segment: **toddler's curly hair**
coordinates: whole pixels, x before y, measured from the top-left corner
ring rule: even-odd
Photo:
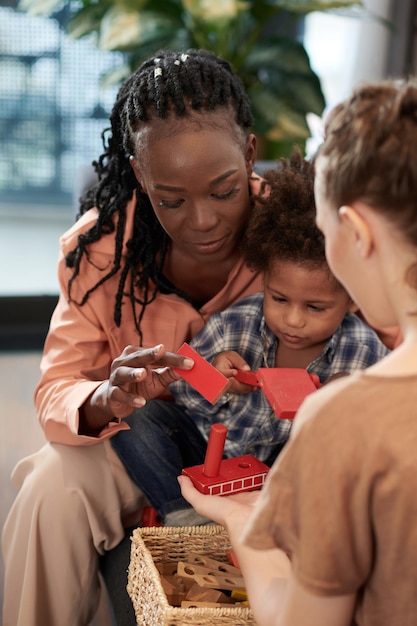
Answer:
[[[277,162],[276,168],[267,170],[264,175],[265,181],[263,191],[269,186],[270,191],[268,195],[262,194],[256,197],[257,208],[252,212],[242,245],[247,264],[254,270],[264,272],[270,268],[272,262],[280,260],[314,268],[327,266],[325,254],[324,237],[315,222],[314,177],[314,163],[302,157],[300,150],[296,148],[290,159],[281,158]]]

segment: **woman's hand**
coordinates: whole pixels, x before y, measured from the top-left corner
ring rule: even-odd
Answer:
[[[194,363],[192,359],[169,352],[161,344],[152,348],[147,349],[130,346],[126,347],[120,356],[112,362],[109,379],[101,384],[86,401],[80,411],[80,419],[79,434],[93,434],[99,432],[111,419],[127,417],[133,409],[143,407],[148,399],[159,397],[169,385],[180,377],[172,368],[191,369]]]
[[[191,369],[194,362],[190,358],[167,352],[162,344],[149,349],[136,348],[132,346],[126,347],[122,354],[112,362],[107,392],[108,405],[114,417],[125,417],[131,413],[133,408],[144,406],[147,400],[157,397],[165,391],[169,384],[178,379],[179,375],[170,368],[175,367],[186,369]]]

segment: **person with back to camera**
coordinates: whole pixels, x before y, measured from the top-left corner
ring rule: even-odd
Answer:
[[[246,297],[221,312],[215,313],[191,342],[193,348],[231,380],[227,392],[212,405],[182,378],[169,386],[176,403],[155,400],[149,401],[147,413],[138,420],[136,414],[126,418],[132,431],[120,432],[112,440],[112,444],[127,469],[166,525],[189,524],[193,514],[180,492],[177,477],[187,464],[187,442],[192,438],[194,450],[200,449],[203,464],[211,427],[216,421],[228,427],[224,450],[225,458],[250,454],[271,467],[289,437],[292,421],[276,417],[264,393],[234,379],[238,369],[256,370],[267,367],[302,368],[318,376],[322,384],[343,373],[347,374],[374,364],[389,352],[373,330],[353,313],[356,307],[344,288],[331,273],[325,257],[324,237],[315,224],[314,167],[297,149],[290,159],[280,159],[277,167],[263,173],[270,193],[257,198],[256,209],[251,214],[242,245],[244,257],[248,266],[263,275],[263,291]],[[148,465],[156,468],[151,474],[145,471]]]
[[[261,288],[261,277],[246,266],[239,245],[252,209],[252,196],[260,191],[260,178],[253,172],[257,141],[251,130],[253,120],[248,97],[229,63],[206,51],[189,50],[183,53],[161,52],[143,64],[121,87],[110,118],[111,131],[96,166],[99,182],[82,200],[80,220],[62,237],[58,271],[61,294],[52,319],[41,363],[41,379],[35,393],[36,409],[48,443],[38,452],[18,463],[12,478],[19,490],[4,527],[2,540],[5,569],[3,626],[85,626],[94,616],[99,598],[98,557],[121,542],[126,528],[139,522],[143,497],[129,477],[108,442],[120,430],[129,428],[123,419],[139,409],[146,413],[145,400],[165,394],[167,385],[179,376],[167,366],[189,367],[193,364],[173,352],[197,333],[213,313]]]
[[[201,495],[186,477],[179,477],[183,494],[202,515],[207,515],[227,527],[248,587],[249,600],[259,626],[363,626],[415,626],[417,610],[417,579],[415,575],[417,492],[417,226],[417,80],[413,79],[364,84],[330,113],[326,121],[324,141],[316,161],[316,184],[317,223],[326,238],[326,254],[330,267],[373,326],[400,326],[403,342],[376,365],[324,387],[306,399],[296,417],[289,442],[272,469],[261,493],[219,498]]]

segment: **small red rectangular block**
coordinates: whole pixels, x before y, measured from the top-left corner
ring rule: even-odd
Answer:
[[[240,568],[240,566],[237,557],[235,553],[232,549],[226,551],[226,556],[228,561],[231,565],[235,567]]]
[[[234,377],[237,381],[254,387],[259,387],[261,386],[257,376],[257,372],[240,370],[237,370],[237,374]]]
[[[260,489],[263,485],[270,468],[265,464],[249,454],[222,460],[221,462],[218,476],[212,477],[208,477],[203,473],[204,465],[195,466],[183,469],[182,473],[190,478],[197,489],[203,494],[218,495],[228,495],[245,491]]]
[[[145,506],[143,510],[141,522],[141,527],[151,527],[155,526],[159,527],[164,525],[158,518],[157,511],[153,507],[149,506]]]
[[[194,367],[190,370],[185,370],[174,368],[173,369],[209,402],[213,405],[228,386],[229,380],[203,357],[196,352],[189,344],[185,343],[177,350],[177,354],[194,359]]]

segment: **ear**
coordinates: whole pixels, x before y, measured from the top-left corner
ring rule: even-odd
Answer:
[[[246,140],[245,159],[248,176],[252,174],[256,159],[257,147],[257,139],[254,133],[250,133]]]
[[[372,251],[374,246],[373,235],[371,230],[369,224],[362,214],[357,211],[353,206],[341,206],[338,211],[339,217],[342,223],[354,240],[354,244],[358,252],[362,258],[367,258]]]
[[[352,300],[350,300],[350,303],[348,307],[348,312],[353,313],[357,313],[359,310],[359,308],[356,303]]]
[[[144,185],[142,181],[143,181],[143,178],[136,160],[134,156],[132,154],[129,158],[129,163],[132,168],[136,178],[143,191],[145,191]]]

